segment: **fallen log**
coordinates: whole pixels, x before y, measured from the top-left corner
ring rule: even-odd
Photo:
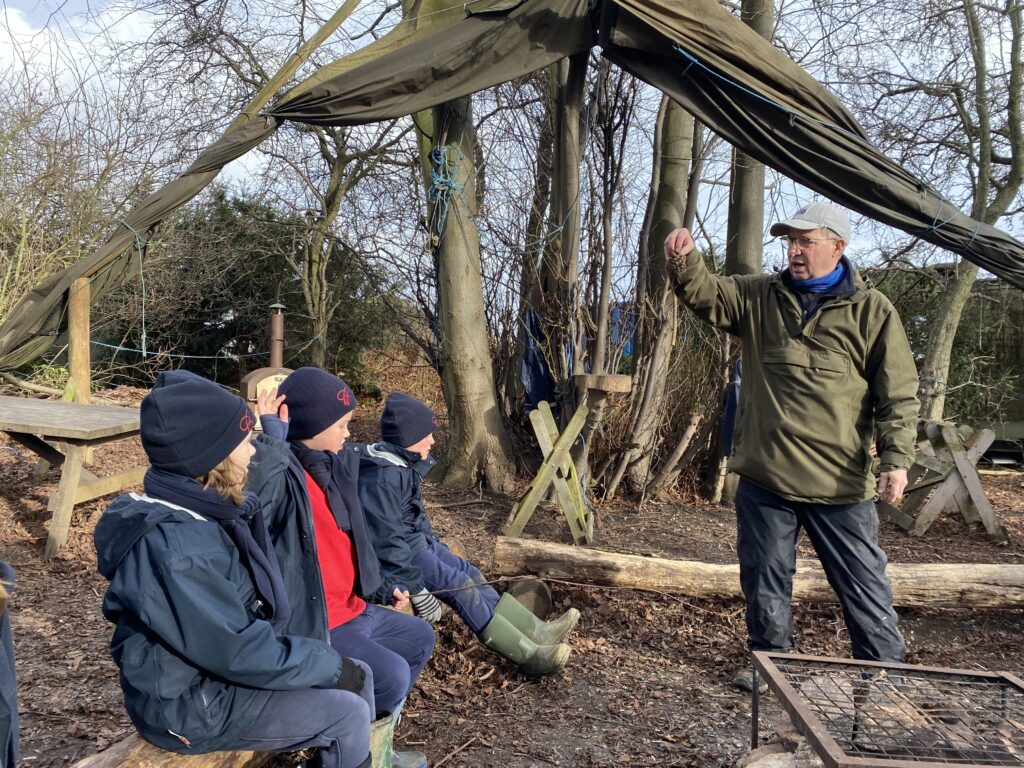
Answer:
[[[261,768],[269,764],[274,753],[243,751],[217,752],[194,755],[185,755],[169,752],[158,748],[141,739],[136,733],[103,751],[83,759],[74,764],[71,768]]]
[[[492,570],[497,575],[534,575],[541,578],[648,590],[700,598],[742,598],[738,565],[686,561],[608,552],[595,549],[526,539],[498,536],[495,547]],[[889,563],[886,572],[892,584],[896,606],[904,606],[1024,608],[1024,564],[905,564]],[[793,594],[795,601],[836,602],[836,598],[817,560],[800,559],[797,565]]]

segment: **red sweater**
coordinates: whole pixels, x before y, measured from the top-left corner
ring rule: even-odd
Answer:
[[[307,472],[306,483],[311,503],[319,567],[324,588],[329,629],[333,629],[347,622],[364,611],[367,604],[353,592],[356,576],[355,549],[345,531],[339,528],[329,506],[324,492]]]

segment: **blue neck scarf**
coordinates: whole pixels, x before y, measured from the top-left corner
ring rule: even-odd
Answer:
[[[173,503],[219,523],[238,549],[242,565],[248,570],[263,604],[260,613],[278,631],[282,631],[292,613],[279,563],[271,542],[259,501],[255,494],[247,492],[241,506],[224,499],[213,488],[205,488],[192,478],[151,467],[145,474],[143,485],[147,495]]]
[[[793,277],[789,270],[786,271],[788,284],[798,291],[808,293],[824,293],[831,290],[841,282],[846,275],[846,268],[845,259],[841,259],[835,269],[829,274],[819,277],[806,280],[800,280]]]

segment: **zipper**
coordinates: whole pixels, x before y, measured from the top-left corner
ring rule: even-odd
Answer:
[[[330,642],[325,592],[319,566],[319,561],[314,524],[313,526],[311,503],[307,492],[303,494],[307,502],[302,513],[304,517],[304,521],[311,537],[311,543],[317,575],[317,582],[320,586],[319,602],[322,621],[323,635],[320,639],[326,642]],[[290,462],[289,469],[297,474],[301,471]],[[306,480],[304,470],[299,478],[305,487]]]
[[[186,747],[190,747],[191,745],[189,740],[184,736],[173,731],[168,728],[168,733],[175,737]]]

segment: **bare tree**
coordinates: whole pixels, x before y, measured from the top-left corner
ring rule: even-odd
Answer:
[[[1016,2],[989,4],[932,0],[922,5],[886,0],[867,7],[851,4],[815,5],[817,30],[802,25],[805,17],[793,17],[794,33],[781,33],[798,41],[816,40],[807,53],[821,68],[824,79],[840,90],[883,149],[949,196],[949,206],[967,208],[975,219],[992,224],[1021,211],[1021,186],[1024,181],[1024,142],[1021,129],[1022,67],[1022,10]],[[978,267],[960,259],[929,322],[929,337],[920,361],[922,417],[936,420],[943,415],[946,393],[956,384],[948,381],[951,352],[965,306],[977,279]],[[915,265],[929,251],[899,240],[885,247],[894,263]],[[941,217],[933,226],[942,227]]]

